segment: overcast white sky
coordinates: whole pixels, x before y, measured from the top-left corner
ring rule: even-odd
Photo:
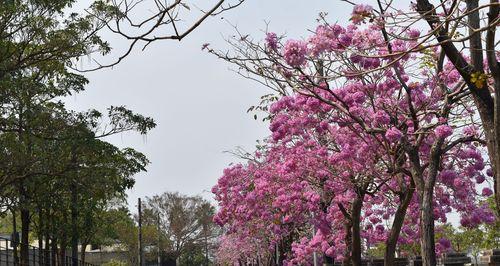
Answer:
[[[350,6],[339,1],[311,0],[247,0],[242,6],[223,15],[224,19],[212,18],[181,42],[167,41],[154,43],[144,52],[136,51],[117,67],[88,74],[90,82],[85,92],[68,98],[67,103],[70,108],[80,110],[95,108],[104,111],[109,105],[124,105],[137,112],[154,118],[159,125],[145,137],[133,134],[124,134],[108,138],[110,142],[121,147],[132,147],[146,154],[151,162],[147,172],[136,175],[136,187],[129,192],[129,205],[134,207],[137,197],[151,196],[166,191],[176,191],[191,195],[198,194],[208,199],[213,198],[209,192],[225,167],[237,160],[231,155],[223,152],[239,146],[251,151],[257,139],[263,139],[268,133],[266,124],[253,120],[252,115],[246,113],[248,107],[258,103],[259,97],[269,91],[254,82],[243,79],[230,70],[228,64],[202,51],[201,44],[209,42],[213,48],[226,48],[223,37],[234,33],[233,29],[225,20],[237,25],[240,30],[259,39],[263,36],[262,30],[268,21],[272,30],[296,38],[307,36],[307,29],[314,29],[319,12],[328,12],[330,21],[346,21],[351,10]],[[111,44],[117,48],[124,44],[116,41]]]

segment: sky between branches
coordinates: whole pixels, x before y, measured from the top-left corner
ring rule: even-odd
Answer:
[[[253,120],[253,114],[245,113],[249,106],[258,104],[260,96],[269,92],[257,83],[243,79],[229,69],[229,65],[201,50],[202,43],[210,43],[212,48],[228,48],[223,37],[234,34],[234,29],[228,22],[237,26],[242,33],[261,40],[268,21],[270,30],[280,34],[284,33],[293,38],[307,36],[306,29],[315,29],[319,12],[327,12],[330,22],[346,23],[352,9],[350,5],[337,0],[247,0],[243,5],[219,17],[211,18],[180,43],[175,41],[155,42],[142,52],[137,49],[124,61],[112,69],[106,69],[86,74],[90,81],[86,91],[66,99],[69,108],[80,110],[95,108],[102,110],[111,105],[125,105],[134,111],[154,118],[159,125],[144,138],[138,135],[128,134],[111,137],[107,140],[120,147],[132,147],[146,154],[151,162],[147,172],[136,175],[136,185],[129,193],[129,206],[134,209],[138,197],[152,196],[167,191],[176,191],[191,195],[198,194],[208,199],[213,199],[210,190],[228,164],[237,160],[233,155],[223,152],[240,146],[251,152],[254,148],[255,141],[268,136],[267,123]],[[110,56],[118,56],[126,44],[112,36],[108,37],[114,50]],[[87,1],[79,1],[77,8],[88,6]]]

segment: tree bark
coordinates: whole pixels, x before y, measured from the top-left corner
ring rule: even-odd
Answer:
[[[44,265],[51,265],[50,260],[51,262],[50,258],[51,254],[50,253],[50,238],[48,232],[45,232],[45,242],[44,259]]]
[[[401,202],[396,211],[390,232],[389,236],[386,242],[386,247],[384,257],[384,266],[393,266],[395,257],[396,248],[402,226],[406,215],[407,209],[413,197],[414,191],[414,186],[412,181],[409,188],[405,191],[403,196],[401,198]]]
[[[60,264],[58,265],[67,266],[66,261],[66,246],[61,245],[60,250],[59,248],[60,257],[59,255],[60,259]]]
[[[23,206],[20,211],[21,215],[21,237],[20,258],[20,265],[25,266],[29,265],[29,236],[30,218],[30,214],[29,210],[25,207]]]
[[[86,247],[89,245],[86,243],[82,243],[81,248],[81,252],[80,250],[81,256],[80,254],[81,258],[81,264],[84,265],[85,263],[85,257]]]
[[[494,153],[490,155],[490,161],[492,162],[494,174],[494,186],[498,220],[500,217],[500,140],[500,68],[500,64],[497,60],[497,54],[495,49],[496,43],[495,37],[496,27],[492,27],[487,30],[486,41],[486,55],[490,72],[493,78],[494,83],[493,84],[495,93],[494,126],[494,141],[495,139]],[[491,4],[495,3],[498,5],[491,5],[488,14],[488,24],[491,26],[500,14],[500,8],[498,4],[499,0],[490,0]]]
[[[433,266],[437,265],[435,249],[434,221],[433,212],[433,192],[431,189],[430,191],[426,189],[421,195],[420,225],[421,235],[421,245],[422,265],[427,266]]]
[[[360,222],[361,214],[361,210],[363,205],[364,195],[362,192],[352,203],[352,211],[351,215],[352,219],[352,262],[353,266],[361,266],[361,256],[362,250],[361,235]]]
[[[13,227],[14,244],[13,247],[14,265],[17,266],[19,262],[18,253],[18,240],[19,242],[17,231],[17,224],[16,213],[13,209],[11,212],[13,217],[12,219]]]
[[[57,240],[56,238],[52,238],[51,241],[51,264],[52,266],[56,266],[57,257]]]
[[[63,228],[62,233],[60,239],[60,248],[59,248],[61,256],[62,264],[60,265],[67,266],[66,260],[68,243],[68,233],[66,229],[67,228]],[[63,224],[68,224],[69,221],[68,220],[67,214],[65,211],[63,214]]]
[[[349,220],[347,220],[344,224],[345,231],[346,233],[345,240],[346,248],[344,258],[342,265],[344,266],[348,266],[352,265],[352,255],[351,257],[352,251],[352,229],[351,231],[352,226],[352,222]]]
[[[43,236],[44,228],[42,208],[40,207],[38,207],[38,251],[38,255],[39,263],[42,264],[43,262],[44,253]]]
[[[487,88],[479,88],[471,82],[471,77],[472,73],[482,73],[484,72],[482,59],[483,53],[480,34],[473,32],[480,27],[478,10],[470,13],[468,17],[470,25],[467,25],[471,31],[470,46],[471,61],[474,65],[469,64],[455,46],[445,28],[441,27],[435,34],[437,40],[448,58],[458,71],[467,85],[473,97],[474,102],[478,110],[485,133],[489,158],[492,165],[494,176],[497,215],[500,220],[500,141],[495,141],[500,139],[500,68],[499,63],[496,58],[495,43],[495,35],[496,27],[491,27],[487,30],[486,43],[486,53],[491,74],[494,80],[495,98],[493,98]],[[435,25],[439,25],[440,21],[436,13],[435,8],[428,0],[417,0],[417,10],[430,26],[433,30]],[[499,8],[496,4],[499,0],[490,0],[491,5],[488,15],[488,21],[489,25],[498,18]],[[477,0],[467,0],[468,9],[472,9],[477,4]]]

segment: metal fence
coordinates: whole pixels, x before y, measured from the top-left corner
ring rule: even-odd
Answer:
[[[20,263],[20,250],[21,244],[13,242],[9,239],[0,237],[0,266],[42,266],[40,265],[49,266],[97,266],[90,263],[84,263],[78,259],[74,259],[70,256],[62,256],[59,254],[52,252],[52,250],[41,250],[34,246],[28,246],[28,257],[27,261],[23,264]]]

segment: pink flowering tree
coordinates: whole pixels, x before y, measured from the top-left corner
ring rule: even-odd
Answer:
[[[360,132],[353,131],[348,127],[338,125],[335,111],[330,105],[312,97],[297,94],[293,97],[284,97],[270,107],[272,116],[270,128],[272,132],[272,144],[283,146],[288,150],[292,148],[302,151],[307,149],[311,154],[301,154],[295,160],[315,159],[308,167],[312,169],[316,168],[312,180],[308,180],[308,184],[321,196],[322,217],[312,217],[317,221],[324,221],[322,234],[327,235],[335,232],[334,248],[327,255],[331,256],[334,251],[346,261],[352,260],[361,264],[362,238],[376,240],[386,239],[380,236],[386,232],[372,231],[376,236],[372,237],[362,233],[363,213],[370,213],[373,206],[378,206],[382,201],[380,192],[385,189],[390,179],[398,177],[388,173],[384,165],[391,161],[386,150],[373,139],[368,136],[360,137]],[[402,220],[408,202],[397,206],[402,209]],[[277,153],[286,158],[288,153],[278,148]],[[394,248],[397,237],[388,240]],[[399,185],[395,184],[393,192],[399,189]],[[395,229],[399,223],[394,223]],[[323,247],[323,252],[329,251]],[[399,232],[399,228],[393,231]]]
[[[282,95],[298,95],[304,98],[302,105],[320,105],[328,115],[328,119],[320,120],[329,131],[338,129],[352,141],[349,147],[341,146],[335,154],[348,153],[353,150],[365,153],[370,159],[364,161],[364,166],[377,173],[362,174],[363,178],[370,177],[366,190],[374,188],[383,192],[392,191],[397,184],[401,188],[398,201],[405,207],[401,214],[377,212],[394,223],[404,225],[404,219],[395,219],[405,214],[407,206],[413,201],[417,208],[413,208],[412,218],[419,223],[417,232],[407,226],[402,229],[410,237],[418,234],[424,265],[436,265],[436,246],[434,238],[434,220],[446,219],[445,215],[453,208],[464,214],[462,218],[464,225],[473,226],[478,223],[492,220],[491,211],[485,207],[477,206],[476,183],[471,180],[484,181],[486,165],[480,151],[485,143],[481,123],[475,120],[475,112],[467,86],[453,64],[442,59],[440,50],[433,46],[419,52],[407,52],[422,44],[418,43],[419,30],[407,28],[397,39],[390,39],[391,30],[387,30],[380,20],[372,17],[373,9],[368,6],[356,6],[353,12],[353,24],[346,27],[324,23],[306,40],[285,40],[273,33],[268,33],[264,44],[253,43],[249,38],[235,39],[232,43],[236,52],[233,56],[210,49],[212,53],[239,66],[243,74],[253,78],[259,77],[261,82]],[[279,123],[280,115],[276,114],[271,127],[274,139],[287,138],[285,130],[280,130]],[[337,167],[346,161],[346,169],[357,169],[348,155],[329,165]],[[338,182],[340,187],[347,186],[350,175],[340,171],[334,173],[335,178],[344,178],[345,182]],[[367,206],[389,206],[392,200],[380,198]],[[356,198],[361,182],[354,182],[358,187],[351,187],[350,203]],[[386,254],[386,263],[390,263],[395,253],[390,250]],[[350,251],[356,256],[352,261],[357,265],[360,249]],[[459,205],[463,203],[476,211],[468,213]],[[347,231],[354,233],[362,221],[356,220],[356,226]],[[394,237],[398,242],[400,230],[394,230]],[[383,225],[373,227],[382,235]],[[371,224],[379,224],[375,216]],[[371,22],[363,24],[367,18],[372,18]],[[378,175],[384,171],[388,176]],[[487,187],[484,194],[490,194]]]
[[[392,23],[396,21],[401,21],[397,24],[400,29],[420,20],[425,21],[429,27],[429,31],[421,36],[415,36],[415,40],[426,45],[437,45],[441,47],[439,60],[448,59],[462,78],[470,95],[469,100],[477,110],[480,117],[493,174],[495,176],[496,206],[498,216],[500,217],[500,141],[500,124],[498,108],[500,104],[500,53],[498,49],[498,38],[495,33],[500,21],[500,4],[498,0],[486,1],[471,0],[461,1],[441,1],[439,5],[435,6],[428,0],[418,0],[411,6],[411,10],[399,10],[395,12],[386,12],[393,7],[383,5],[379,0],[379,13],[375,15],[378,19],[383,18],[384,23]],[[418,16],[411,15],[413,10],[417,11]],[[410,52],[421,48],[414,47]],[[373,16],[373,13],[367,16]]]
[[[270,251],[278,247],[281,261],[285,260],[289,254],[285,254],[292,249],[291,245],[301,236],[313,234],[309,223],[311,215],[318,212],[320,197],[305,181],[309,175],[304,170],[300,175],[296,170],[306,165],[294,165],[299,160],[294,160],[293,156],[288,157],[286,162],[279,163],[275,161],[283,158],[273,158],[272,150],[267,157],[257,161],[250,161],[245,165],[238,164],[225,170],[217,185],[213,190],[221,208],[215,218],[216,222],[226,227],[229,234],[236,235],[241,239],[262,239],[258,242],[266,242]]]
[[[408,8],[403,9],[394,2],[387,3],[377,0],[377,10],[362,4],[362,1],[349,1],[350,4],[360,3],[354,6],[351,19],[355,23],[359,23],[369,19],[376,20],[387,29],[387,38],[391,40],[406,40],[410,37],[419,44],[402,51],[397,51],[393,54],[399,57],[409,53],[421,51],[427,47],[440,47],[439,56],[440,61],[447,58],[461,77],[470,95],[469,100],[477,110],[484,132],[487,150],[495,181],[495,192],[497,214],[500,218],[500,142],[496,141],[500,136],[500,121],[495,110],[495,106],[500,106],[500,52],[498,48],[498,38],[496,34],[496,29],[500,23],[500,4],[498,0],[487,1],[469,0],[461,1],[447,0],[435,5],[428,0],[417,0],[413,2],[408,1]],[[409,36],[403,34],[411,26],[420,22],[429,26],[424,34]]]
[[[402,237],[398,237],[405,217],[404,213],[413,196],[413,188],[409,195],[400,191],[401,184],[412,183],[411,178],[400,179],[376,170],[385,168],[376,165],[388,163],[376,153],[384,154],[383,150],[374,150],[384,146],[366,142],[370,137],[360,138],[347,127],[339,127],[332,119],[332,107],[315,99],[300,94],[294,97],[284,97],[270,107],[272,116],[270,129],[273,133],[265,154],[257,153],[261,160],[257,167],[265,171],[257,171],[255,157],[247,166],[239,165],[227,169],[214,190],[221,205],[221,209],[216,219],[221,224],[230,224],[231,232],[244,235],[248,238],[256,237],[255,232],[267,232],[278,239],[288,236],[293,231],[306,232],[291,239],[291,245],[283,246],[281,251],[289,250],[288,261],[293,264],[306,262],[314,251],[359,265],[361,261],[361,239],[368,245],[385,241],[389,250],[395,251],[396,243],[408,244],[418,240],[419,227],[412,226],[411,221],[419,220],[418,201],[413,201],[413,209],[405,223]],[[460,191],[446,186],[452,185],[456,177],[447,174],[438,180],[439,194],[435,197],[435,219],[446,223],[446,214],[454,210],[484,215],[489,212],[477,212],[475,185],[466,179]],[[478,158],[466,166],[474,164],[476,168],[484,167],[481,156],[473,149],[468,151],[461,158]],[[393,218],[392,228],[386,230],[383,222]],[[446,246],[442,245],[443,239],[437,246],[438,251],[446,250]],[[309,224],[313,225],[317,233],[312,236]],[[269,216],[269,209],[276,215]],[[274,230],[266,230],[271,224]],[[475,225],[484,221],[476,220]],[[363,139],[363,143],[355,142]]]
[[[272,259],[272,254],[269,253],[267,238],[259,232],[256,232],[250,236],[251,235],[245,235],[233,232],[233,233],[224,235],[220,238],[216,256],[216,260],[219,265],[241,265],[247,263],[254,263],[260,265],[269,265],[269,263]]]

